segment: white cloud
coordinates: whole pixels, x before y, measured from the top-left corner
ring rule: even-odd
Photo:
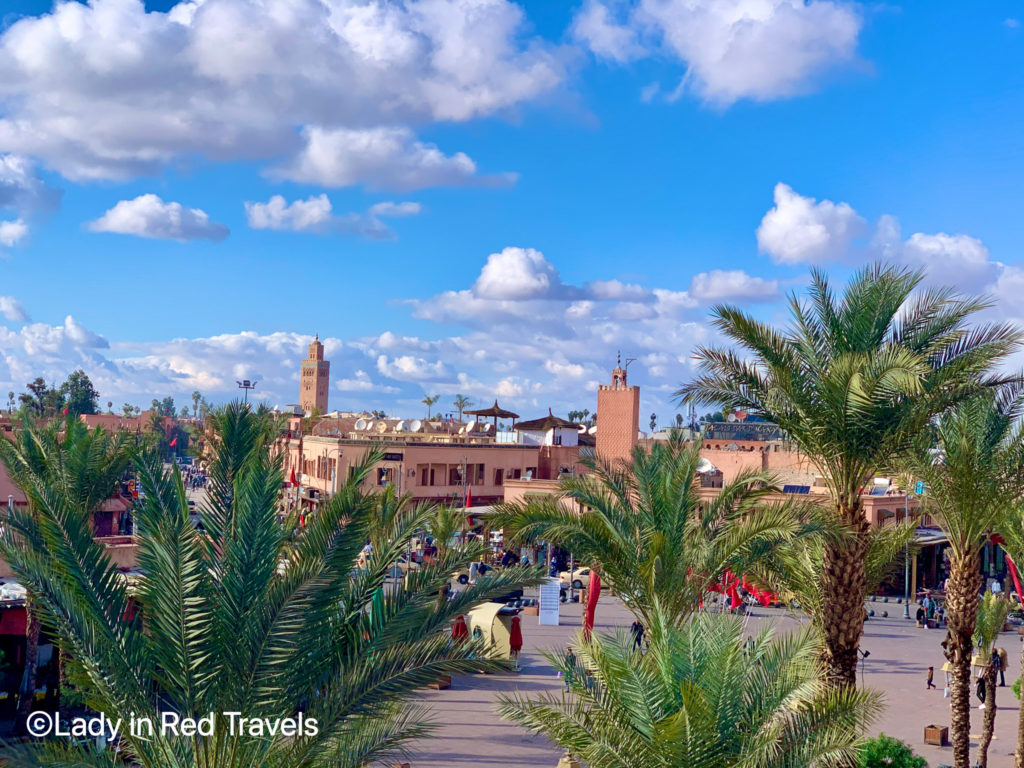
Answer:
[[[837,203],[827,200],[817,201],[813,198],[801,196],[786,184],[778,183],[774,190],[774,207],[767,212],[756,232],[759,250],[769,255],[774,262],[782,264],[819,264],[839,258],[846,253],[852,240],[864,232],[865,222],[848,203]]]
[[[289,204],[282,195],[274,195],[266,203],[246,202],[245,207],[248,224],[254,229],[266,229],[321,234],[356,234],[375,239],[389,239],[395,236],[394,231],[380,219],[386,217],[405,217],[420,213],[420,204],[413,202],[382,202],[374,205],[365,213],[334,214],[332,204],[325,193],[302,200],[296,200]]]
[[[0,208],[14,210],[23,215],[51,211],[58,207],[62,195],[62,191],[48,185],[37,175],[35,167],[29,158],[11,153],[2,153],[0,157]]]
[[[689,89],[707,101],[724,106],[741,99],[768,100],[792,96],[809,90],[824,71],[854,59],[862,22],[859,5],[828,0],[636,0],[632,2],[600,0],[588,0],[575,18],[572,31],[595,55],[621,62],[642,55],[668,55],[678,59],[687,71],[676,93]]]
[[[442,378],[446,376],[446,368],[440,360],[430,361],[411,355],[404,355],[391,358],[382,354],[377,359],[377,369],[384,376],[402,381],[428,381]]]
[[[1004,20],[1003,24],[1008,28],[1013,29],[1017,29],[1020,25],[1020,21],[1015,18],[1009,17]]]
[[[0,221],[0,245],[8,247],[14,246],[25,238],[28,233],[28,227],[24,220],[20,219],[5,221]]]
[[[363,129],[328,129],[312,127],[304,130],[305,146],[293,159],[269,172],[272,176],[293,181],[332,187],[345,187],[365,182],[372,188],[383,188],[406,191],[435,186],[455,186],[478,183],[512,183],[514,176],[478,177],[476,165],[465,153],[446,155],[435,146],[416,140],[411,130],[403,127]]]
[[[778,297],[779,293],[778,281],[752,276],[741,270],[715,270],[693,276],[688,293],[695,298],[703,301],[768,300]]]
[[[0,313],[8,320],[14,322],[25,322],[30,319],[22,304],[16,298],[9,296],[0,296]]]
[[[122,200],[98,219],[88,224],[90,231],[135,235],[140,237],[184,241],[200,239],[222,240],[230,233],[226,226],[210,220],[208,215],[200,209],[189,209],[176,202],[166,203],[155,194],[143,194],[131,200]]]
[[[477,298],[514,300],[556,298],[562,295],[565,289],[555,268],[540,251],[530,248],[507,247],[500,252],[490,255],[473,287],[473,293]]]
[[[93,0],[89,3],[57,3],[50,13],[18,19],[0,34],[0,96],[6,107],[0,123],[0,149],[38,157],[71,179],[123,179],[157,172],[177,159],[199,156],[215,162],[282,158],[301,150],[300,128],[312,125],[325,132],[470,120],[499,113],[551,91],[563,80],[563,66],[551,44],[524,34],[524,12],[511,0],[329,0],[182,0],[168,12],[147,12],[139,0]],[[372,175],[357,181],[375,184],[378,165],[361,166],[356,159],[349,167]],[[418,182],[453,177],[421,173]]]

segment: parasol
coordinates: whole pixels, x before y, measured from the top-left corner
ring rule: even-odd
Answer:
[[[500,418],[511,418],[514,426],[515,419],[519,418],[519,414],[500,408],[496,399],[493,406],[484,409],[470,410],[464,412],[465,414],[480,417],[490,417],[494,419],[495,433],[497,430],[497,420]]]

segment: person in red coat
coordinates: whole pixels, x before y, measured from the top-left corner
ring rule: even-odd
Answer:
[[[520,617],[515,615],[511,620],[510,637],[509,643],[510,645],[510,655],[514,663],[514,667],[517,672],[521,669],[520,662],[520,652],[523,645],[523,640]]]

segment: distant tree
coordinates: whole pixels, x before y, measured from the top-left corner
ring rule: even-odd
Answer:
[[[473,401],[468,397],[458,393],[454,399],[453,403],[457,410],[459,415],[459,422],[462,423],[463,412],[473,404]]]
[[[434,396],[425,395],[421,402],[426,405],[428,409],[427,418],[428,422],[430,420],[431,412],[432,407],[439,401],[441,395],[432,395]]]
[[[130,418],[134,415],[135,411],[135,406],[129,403],[125,402],[122,406],[122,416],[125,418]]]
[[[200,403],[202,399],[201,393],[197,390],[192,392],[191,396],[193,407],[192,405],[193,416],[194,418],[198,416],[198,411]]]
[[[107,409],[108,413],[112,413],[113,402],[109,400],[108,399],[107,405]]]
[[[160,400],[154,398],[151,403],[151,409],[161,416],[175,416],[175,409],[174,400],[172,396],[167,396]]]
[[[15,403],[16,396],[13,391],[8,391],[8,409],[13,411]]]
[[[655,431],[657,423],[657,414],[652,412],[650,419],[650,429],[652,432]]]
[[[684,416],[680,413],[676,413],[675,416],[676,427],[681,429],[684,425]]]
[[[20,395],[19,400],[23,408],[32,415],[39,417],[45,417],[54,416],[63,409],[64,401],[63,395],[59,389],[49,386],[43,378],[38,377],[26,385],[28,392]]]
[[[382,410],[372,410],[371,413],[372,418],[382,420],[387,418],[386,412]]]
[[[200,418],[204,420],[208,417],[212,410],[212,407],[205,397],[201,397],[199,406],[199,410]]]

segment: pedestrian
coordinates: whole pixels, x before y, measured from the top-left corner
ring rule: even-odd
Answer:
[[[567,645],[566,653],[564,660],[564,669],[563,674],[564,690],[567,694],[569,692],[571,683],[575,677],[576,671],[576,658],[571,647]]]
[[[977,677],[976,693],[980,701],[982,702],[979,708],[984,708],[986,699],[986,683],[983,673]]]
[[[925,611],[923,607],[919,606],[916,612],[916,621],[918,627],[923,627],[925,620]]]
[[[1007,653],[1005,649],[1001,648],[994,649],[994,664],[999,675],[1000,680],[999,687],[1005,687],[1005,672],[1007,660]]]
[[[934,674],[934,667],[930,665],[927,669],[927,675],[926,690],[937,688],[936,687],[933,682]]]
[[[517,672],[521,670],[520,659],[520,654],[523,644],[520,616],[514,616],[511,621],[510,636],[509,640],[510,650],[510,656],[514,663],[514,668]]]
[[[641,622],[637,619],[635,619],[630,628],[633,639],[633,652],[642,651],[642,647],[644,632],[644,628]]]

